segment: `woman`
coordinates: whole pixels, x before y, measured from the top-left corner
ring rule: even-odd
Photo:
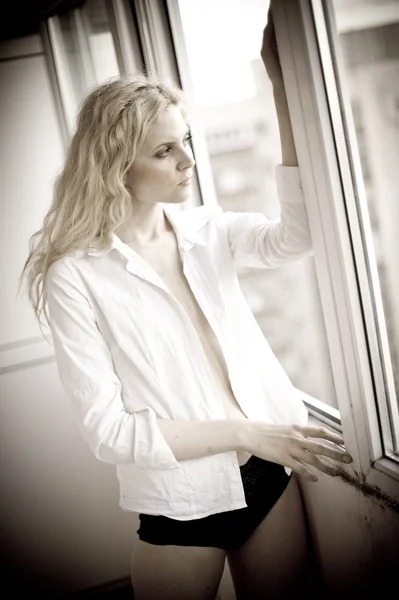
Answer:
[[[302,585],[307,566],[307,545],[303,512],[296,476],[318,481],[310,466],[330,475],[338,474],[338,468],[322,457],[347,463],[351,458],[341,447],[343,439],[323,428],[308,427],[306,409],[263,336],[239,288],[235,267],[242,265],[268,268],[308,257],[312,252],[281,72],[270,13],[260,52],[273,84],[281,136],[283,165],[276,168],[282,220],[270,222],[261,214],[223,212],[219,207],[207,206],[178,212],[171,207],[188,201],[195,162],[189,144],[190,137],[180,91],[141,76],[102,85],[85,99],[63,169],[56,183],[53,204],[35,236],[25,268],[30,284],[30,297],[38,319],[43,313],[51,327],[59,374],[85,440],[98,459],[117,465],[122,509],[139,513],[140,529],[132,560],[132,582],[136,599],[215,599],[227,556],[238,598],[287,598]]]

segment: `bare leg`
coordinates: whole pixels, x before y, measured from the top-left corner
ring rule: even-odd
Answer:
[[[210,547],[193,547],[168,545],[160,546],[138,540],[132,556],[131,575],[135,600],[215,600],[225,565],[226,552],[222,549]]]
[[[238,600],[251,600],[266,599],[270,600],[296,598],[306,595],[305,591],[308,565],[307,538],[306,525],[299,488],[294,475],[281,497],[244,545],[237,550],[228,553],[228,560],[231,574]]]

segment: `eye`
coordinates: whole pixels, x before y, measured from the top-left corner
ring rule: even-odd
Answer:
[[[172,149],[172,147],[171,146],[167,146],[163,151],[156,155],[156,158],[166,158],[170,153]],[[192,138],[192,135],[188,133],[184,139],[184,145],[186,146]]]
[[[156,155],[157,158],[165,158],[170,154],[171,148],[170,146],[166,148],[162,152]]]

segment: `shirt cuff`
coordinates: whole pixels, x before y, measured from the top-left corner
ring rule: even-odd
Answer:
[[[134,456],[134,461],[137,467],[145,469],[176,469],[181,467],[163,436],[157,424],[157,419],[155,411],[151,407],[148,407],[135,413]]]
[[[299,167],[291,166],[277,165],[275,168],[275,173],[278,197],[280,202],[286,202],[299,204],[304,202],[301,178],[300,175]]]

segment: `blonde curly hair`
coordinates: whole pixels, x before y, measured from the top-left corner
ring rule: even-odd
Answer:
[[[171,105],[179,107],[185,116],[185,106],[182,91],[176,86],[163,83],[156,77],[139,74],[132,77],[125,77],[109,81],[95,89],[84,99],[77,118],[76,130],[71,140],[64,165],[54,184],[52,203],[44,219],[42,228],[31,236],[29,244],[29,253],[20,277],[20,289],[25,276],[27,280],[29,301],[41,326],[43,313],[46,321],[50,325],[47,306],[45,282],[48,269],[56,261],[73,250],[95,246],[100,251],[110,243],[111,232],[116,230],[131,216],[134,206],[131,193],[125,182],[125,177],[142,145],[149,128],[164,109]]]

